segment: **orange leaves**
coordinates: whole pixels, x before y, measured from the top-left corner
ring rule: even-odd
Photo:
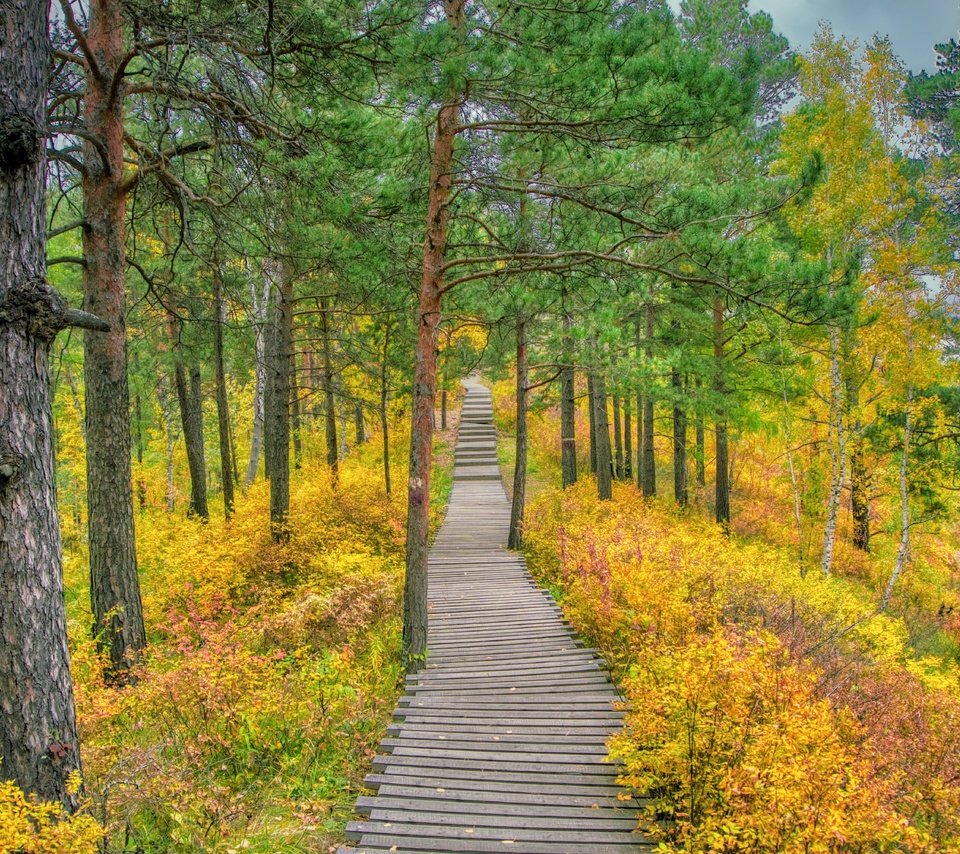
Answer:
[[[559,590],[566,614],[599,647],[619,675],[630,704],[625,730],[612,741],[610,752],[624,763],[623,784],[651,800],[653,817],[661,819],[665,852],[925,852],[960,850],[960,686],[955,675],[933,660],[912,662],[903,622],[875,615],[875,600],[848,583],[811,573],[801,579],[791,555],[784,548],[724,538],[712,524],[641,498],[632,486],[618,486],[613,502],[597,502],[589,482],[539,495],[526,518],[533,570]]]

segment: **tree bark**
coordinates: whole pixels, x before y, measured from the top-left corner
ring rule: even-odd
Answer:
[[[290,402],[291,426],[293,449],[293,461],[294,469],[298,470],[301,468],[303,453],[301,431],[301,416],[300,387],[298,378],[296,354],[295,350],[291,349],[289,362],[290,370]],[[291,337],[291,348],[293,348],[293,342]]]
[[[380,381],[380,415],[382,434],[382,456],[385,492],[389,496],[392,490],[390,465],[389,428],[388,397],[389,392],[388,383],[388,365],[390,330],[389,323],[385,328]]]
[[[674,488],[675,500],[680,507],[686,507],[688,500],[686,450],[687,417],[685,409],[680,405],[679,397],[683,391],[682,379],[678,370],[674,368],[671,373],[671,381],[675,399],[673,409],[673,456]]]
[[[610,443],[610,436],[605,379],[602,374],[598,373],[593,378],[594,397],[593,402],[594,416],[596,427],[596,453],[598,497],[602,500],[608,500],[612,498],[612,459]]]
[[[850,429],[850,494],[853,529],[853,546],[865,552],[870,552],[870,510],[869,495],[871,483],[870,473],[866,467],[864,446],[863,427],[859,411],[859,385],[851,367],[851,372],[846,381],[847,401],[851,418]]]
[[[364,443],[366,439],[364,420],[363,405],[357,401],[354,408],[355,435],[356,443],[358,447]]]
[[[447,390],[445,387],[441,393],[441,430],[447,430],[447,409],[448,395]]]
[[[575,377],[573,347],[573,341],[571,332],[573,321],[568,311],[564,310],[563,323],[560,416],[562,487],[565,488],[576,483],[577,473],[575,415]]]
[[[437,382],[437,348],[443,288],[443,272],[450,208],[454,151],[462,96],[455,87],[448,94],[438,112],[432,148],[421,283],[417,316],[417,338],[413,390],[406,543],[406,562],[402,653],[404,666],[412,673],[420,669],[426,655],[428,622],[427,605],[428,588],[427,579],[428,533],[434,408]],[[444,9],[447,23],[454,32],[461,32],[464,21],[464,0],[445,0]]]
[[[623,399],[623,436],[624,442],[622,479],[632,481],[633,475],[632,418],[632,407],[630,395],[625,395]]]
[[[516,446],[511,515],[508,539],[508,549],[519,550],[522,546],[527,460],[527,396],[528,374],[526,331],[524,319],[519,318],[516,327],[516,372]]]
[[[88,530],[93,631],[108,659],[106,678],[121,684],[146,644],[135,549],[131,462],[130,401],[127,368],[125,281],[125,215],[126,205],[122,87],[114,94],[113,83],[125,53],[122,3],[118,0],[90,0],[86,41],[97,58],[97,73],[86,71],[83,119],[88,136],[84,142],[84,174],[83,285],[85,309],[109,323],[110,333],[84,336],[84,371],[86,402]]]
[[[597,430],[595,400],[596,391],[594,377],[592,372],[587,372],[587,379],[588,414],[590,450],[591,473],[596,475],[597,471]]]
[[[325,297],[321,302],[321,310],[320,314],[323,358],[322,373],[325,407],[325,434],[327,455],[326,459],[334,487],[337,483],[339,472],[339,456],[332,357],[330,334],[330,316],[329,299]]]
[[[612,399],[613,423],[614,449],[614,472],[617,480],[622,480],[624,476],[624,465],[623,438],[621,416],[620,397],[613,394]]]
[[[157,392],[165,427],[166,447],[166,488],[165,493],[168,514],[174,512],[176,500],[176,492],[174,476],[174,453],[176,439],[174,433],[172,406],[165,384],[160,380],[157,387]]]
[[[644,497],[651,497],[656,495],[656,478],[654,436],[654,403],[651,394],[644,394],[643,399],[643,452],[642,479],[641,489]],[[652,359],[655,314],[653,304],[647,304],[645,314],[645,353],[648,364]]]
[[[218,420],[220,463],[225,517],[228,521],[233,513],[235,501],[233,471],[231,455],[231,439],[229,409],[227,394],[225,365],[224,360],[224,326],[226,322],[226,304],[223,294],[223,286],[220,270],[215,268],[214,275],[215,322],[214,327],[214,356],[217,414]]]
[[[273,292],[273,278],[268,274],[272,267],[265,265],[262,290],[259,296],[254,277],[249,275],[251,304],[255,334],[255,386],[253,402],[253,420],[250,453],[243,486],[249,487],[256,478],[263,441],[266,375],[266,325]]]
[[[209,518],[206,487],[206,476],[202,416],[202,402],[200,396],[199,368],[195,365],[191,366],[190,383],[188,387],[187,375],[180,338],[180,325],[176,317],[171,314],[169,318],[170,335],[175,357],[174,369],[175,373],[175,383],[181,419],[182,431],[185,443],[191,482],[191,496],[190,513],[199,517],[205,521]]]
[[[828,500],[821,559],[821,571],[828,577],[831,573],[839,509],[845,473],[846,450],[845,445],[845,432],[843,422],[844,409],[842,397],[842,381],[839,360],[839,333],[835,327],[830,332],[830,360],[831,400],[827,443],[831,461],[831,486]]]
[[[717,295],[713,303],[713,338],[715,369],[715,388],[719,408],[715,429],[715,520],[725,531],[729,531],[730,515],[729,456],[727,419],[724,398],[726,391],[725,366],[725,308],[723,298]]]
[[[698,487],[703,487],[706,485],[705,446],[705,426],[702,408],[699,408],[695,420],[696,442],[696,482]],[[696,383],[698,391],[701,387],[702,383],[698,376]],[[702,407],[702,401],[699,405]]]
[[[264,430],[267,475],[270,481],[270,508],[271,534],[274,542],[286,542],[289,538],[288,518],[289,514],[290,491],[290,357],[293,350],[293,275],[284,266],[279,275],[279,295],[266,340],[266,372]]]
[[[0,775],[40,798],[76,806],[66,790],[66,777],[80,765],[68,647],[62,576],[62,550],[56,502],[49,352],[56,331],[30,311],[31,295],[45,280],[45,159],[43,155],[46,86],[49,63],[47,4],[18,0],[4,3],[5,33],[0,39],[0,261],[0,582],[3,592],[0,604]]]

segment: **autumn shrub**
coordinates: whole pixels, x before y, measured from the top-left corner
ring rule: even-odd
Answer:
[[[869,592],[852,580],[799,574],[792,549],[727,537],[706,519],[642,499],[631,485],[617,485],[613,502],[598,502],[592,479],[565,490],[547,489],[535,498],[526,517],[527,549],[534,572],[560,594],[568,617],[604,652],[629,701],[625,727],[610,748],[623,765],[622,783],[651,804],[651,829],[660,836],[665,852],[960,851],[960,758],[958,673],[941,659],[916,657],[904,621],[878,613]]]
[[[102,826],[83,808],[72,814],[67,813],[61,804],[41,801],[27,795],[11,781],[0,782],[0,851],[15,854],[97,854],[104,832]],[[75,796],[80,790],[79,774],[74,774],[68,782],[68,790]]]
[[[155,852],[324,850],[337,843],[400,688],[399,648],[403,558],[403,494],[384,495],[375,442],[367,443],[343,461],[336,489],[307,433],[304,462],[292,481],[289,543],[276,544],[269,539],[268,485],[256,482],[239,501],[230,523],[215,517],[205,523],[167,512],[161,500],[148,506],[138,520],[138,551],[149,646],[132,685],[121,690],[102,683],[100,655],[88,633],[90,618],[85,592],[85,552],[79,540],[68,540],[66,563],[72,654],[86,786],[93,814],[104,824],[105,850]],[[435,506],[437,520],[449,478],[440,475]]]

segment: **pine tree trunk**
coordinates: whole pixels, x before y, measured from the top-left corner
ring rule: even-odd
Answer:
[[[447,430],[447,416],[448,394],[446,389],[444,388],[441,393],[441,430]]]
[[[632,481],[633,475],[633,448],[632,443],[633,439],[632,434],[633,427],[632,422],[632,407],[630,395],[626,395],[623,399],[623,415],[624,425],[623,429],[624,445],[624,458],[622,478],[627,481]]]
[[[411,672],[419,670],[426,654],[428,621],[427,606],[428,588],[427,579],[428,533],[434,411],[437,381],[437,349],[443,285],[443,275],[453,171],[453,156],[462,97],[461,92],[453,87],[438,112],[432,149],[423,258],[423,269],[417,314],[417,336],[414,374],[408,496],[402,654],[404,666]],[[445,0],[444,9],[447,22],[454,33],[462,32],[465,14],[465,0]]]
[[[6,166],[0,170],[0,264],[0,585],[0,774],[41,799],[76,805],[66,790],[66,777],[80,765],[68,647],[62,575],[62,551],[56,502],[49,353],[55,331],[17,308],[29,307],[30,292],[45,280],[45,160],[43,156],[46,87],[49,62],[47,4],[17,0],[4,3],[4,34],[0,41],[0,159]],[[26,131],[23,150],[16,150],[17,131]],[[87,337],[104,334],[88,331]]]
[[[85,127],[83,192],[84,204],[83,254],[84,258],[83,282],[85,309],[110,323],[110,333],[84,336],[84,371],[86,402],[88,533],[94,635],[107,655],[107,678],[121,684],[146,643],[135,551],[131,459],[130,401],[127,370],[125,279],[125,214],[123,101],[111,93],[114,76],[125,54],[122,6],[120,0],[90,0],[87,42],[97,57],[100,74],[86,73],[84,104]]]
[[[341,387],[341,392],[340,396],[341,404],[337,411],[337,416],[339,424],[338,437],[339,435],[339,458],[341,461],[345,459],[349,453],[349,449],[346,438],[348,421],[346,401],[343,396]]]
[[[234,473],[231,456],[231,438],[224,358],[224,326],[226,322],[226,303],[223,296],[223,284],[219,269],[214,269],[214,278],[215,319],[214,328],[214,357],[217,413],[218,421],[220,464],[224,503],[225,518],[229,520],[233,513],[235,500],[234,489]]]
[[[642,490],[644,481],[644,395],[638,391],[636,398],[636,436],[637,458],[636,476],[638,489]],[[638,316],[634,320],[634,354],[638,365],[641,359],[641,343],[640,320]]]
[[[266,379],[266,348],[267,322],[270,306],[273,300],[273,282],[269,272],[272,268],[268,262],[265,266],[262,290],[259,299],[255,279],[250,275],[250,292],[255,334],[255,386],[253,402],[253,420],[250,453],[243,486],[249,487],[256,478],[263,441]]]
[[[698,487],[703,487],[706,485],[705,446],[705,425],[702,410],[697,412],[695,421],[696,439],[696,482]],[[697,381],[697,388],[701,388],[701,380],[698,376]]]
[[[389,428],[388,397],[388,365],[390,328],[388,324],[384,331],[384,340],[380,381],[380,406],[379,410],[382,433],[382,456],[385,490],[387,496],[391,494],[392,489],[390,465]]]
[[[725,307],[722,297],[716,296],[713,308],[713,337],[715,368],[715,389],[719,407],[715,429],[715,520],[725,531],[729,530],[730,516],[730,498],[728,430],[724,400],[726,392],[725,365]]]
[[[290,356],[290,403],[291,425],[294,459],[294,469],[299,470],[302,463],[303,452],[301,432],[301,414],[300,391],[296,361],[296,353],[292,350]],[[291,348],[293,344],[291,339]]]
[[[622,480],[624,476],[624,466],[623,437],[621,419],[620,397],[617,395],[612,395],[613,424],[614,448],[614,472],[617,480]]]
[[[598,374],[593,378],[594,396],[594,416],[596,427],[596,452],[598,497],[602,500],[608,500],[612,498],[612,459],[610,441],[610,436],[605,379],[602,374]]]
[[[687,478],[686,450],[687,417],[685,411],[678,401],[683,389],[682,380],[678,371],[674,368],[671,373],[671,381],[674,392],[675,402],[673,408],[673,456],[674,488],[675,500],[680,507],[685,507],[688,501]]]
[[[573,346],[571,331],[573,323],[571,315],[564,310],[563,323],[560,413],[562,485],[565,488],[576,483],[577,474],[575,415],[575,378]]]
[[[288,269],[282,269],[279,278],[279,295],[266,340],[266,374],[264,428],[267,474],[270,481],[270,504],[271,534],[274,542],[286,542],[289,538],[288,522],[290,495],[290,357],[293,350],[293,278]]]
[[[524,320],[518,319],[516,329],[516,372],[516,445],[511,516],[508,539],[508,549],[519,550],[522,546],[527,460],[527,396],[528,374],[526,331]]]
[[[592,372],[588,372],[587,377],[587,388],[588,406],[591,473],[595,475],[597,472],[597,430],[595,400],[596,391],[594,378]]]
[[[142,423],[143,411],[141,396],[138,392],[134,397],[135,443],[136,456],[138,467],[138,477],[136,487],[138,508],[141,514],[146,510],[146,483],[143,473],[144,440]],[[68,380],[72,380],[68,373]]]
[[[365,430],[363,408],[362,403],[355,403],[354,414],[355,434],[356,444],[358,447],[364,443],[366,439]]]
[[[168,514],[174,512],[176,500],[176,493],[174,477],[174,454],[176,438],[174,434],[172,406],[166,387],[161,380],[157,386],[157,392],[165,427],[166,447],[166,487],[165,494]]]
[[[199,368],[192,365],[189,387],[180,338],[180,326],[176,317],[171,314],[169,318],[170,336],[175,355],[175,383],[191,481],[191,495],[190,514],[195,515],[206,521],[209,517],[206,488],[206,477],[202,417],[202,403],[200,397]]]
[[[322,381],[325,405],[325,419],[326,459],[334,487],[337,483],[339,472],[339,457],[333,371],[330,333],[330,311],[328,298],[324,298],[321,302],[321,328],[323,363],[322,368]]]
[[[654,404],[651,396],[647,393],[643,398],[643,440],[642,493],[645,497],[651,497],[656,495],[656,476],[654,438]],[[649,303],[646,307],[645,340],[645,354],[648,363],[652,360],[655,315],[653,305]]]

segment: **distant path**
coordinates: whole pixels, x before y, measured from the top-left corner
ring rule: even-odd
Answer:
[[[341,847],[339,854],[386,854],[390,852],[512,852],[520,854],[622,854],[652,849],[652,843],[632,831],[637,822],[636,805],[617,801],[616,769],[605,761],[605,739],[620,726],[622,715],[612,707],[617,697],[596,656],[577,639],[549,595],[534,584],[522,556],[505,551],[510,513],[497,462],[490,392],[478,382],[468,379],[455,458],[454,484],[446,516],[429,557],[430,606],[429,655],[425,668],[409,681],[368,782],[378,795],[358,798],[356,809],[368,819],[349,824],[346,832],[356,847]]]

